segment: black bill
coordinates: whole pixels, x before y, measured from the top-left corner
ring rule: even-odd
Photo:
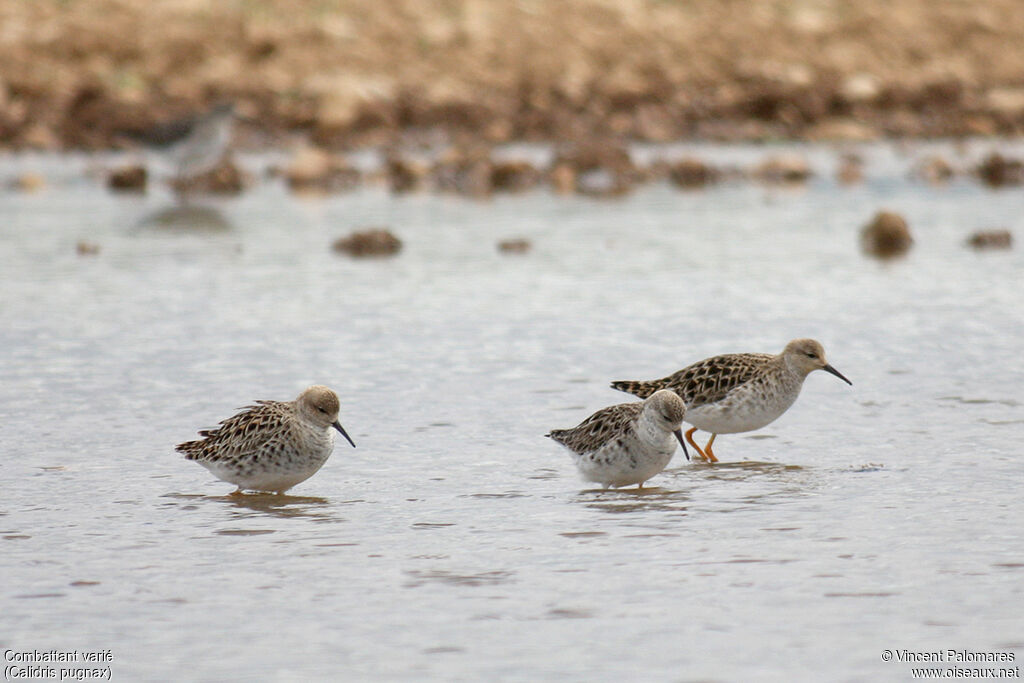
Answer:
[[[839,378],[844,381],[848,384],[852,386],[852,382],[845,377],[840,372],[830,365],[826,364],[822,369]]]
[[[673,433],[676,437],[682,447],[682,449],[687,460],[689,461],[690,459],[685,443],[681,429],[676,429]]]
[[[339,421],[335,421],[332,425],[337,431],[341,433],[350,444],[355,447],[354,443],[341,425]]]

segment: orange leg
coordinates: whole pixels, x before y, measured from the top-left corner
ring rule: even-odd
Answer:
[[[717,458],[714,454],[712,450],[712,445],[717,435],[713,433],[710,439],[705,446],[703,451],[706,458],[711,462],[718,462]]]
[[[695,450],[699,456],[708,462],[712,461],[705,453],[703,449],[693,440],[693,435],[697,430],[696,426],[687,431],[685,434],[686,439]]]

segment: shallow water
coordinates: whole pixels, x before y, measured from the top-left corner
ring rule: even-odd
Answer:
[[[857,147],[866,159],[866,183],[844,188],[831,181],[836,149],[802,148],[821,175],[805,187],[782,189],[737,182],[694,193],[655,183],[618,202],[565,198],[542,191],[483,202],[429,195],[393,197],[375,187],[323,199],[299,199],[269,180],[240,197],[178,212],[162,189],[143,197],[111,196],[87,170],[105,159],[22,157],[0,159],[0,177],[40,171],[48,186],[37,194],[6,191],[0,204],[0,402],[4,439],[0,517],[0,646],[6,650],[110,650],[112,679],[295,680],[306,678],[496,680],[909,680],[911,664],[881,661],[882,651],[1010,651],[1024,658],[1024,560],[1021,444],[1024,440],[1024,250],[975,253],[962,244],[975,228],[1004,227],[1024,237],[1020,189],[992,191],[964,178],[939,188],[907,179],[906,170],[933,147]],[[644,490],[592,490],[579,480],[566,453],[541,435],[629,397],[607,388],[611,379],[653,379],[716,352],[777,350],[797,335],[819,338],[851,387],[824,373],[811,374],[795,407],[760,432],[718,438],[719,465],[689,464],[680,456]],[[232,488],[176,454],[172,447],[256,398],[290,399],[309,383],[327,383],[342,394],[342,422],[359,447],[340,443],[322,471],[286,496],[228,497]],[[906,259],[881,264],[858,253],[858,229],[881,207],[906,215],[917,242]],[[332,239],[368,225],[388,225],[406,244],[394,259],[355,261],[330,252]],[[764,147],[642,149],[647,155],[693,151],[712,161],[747,164],[769,153]],[[523,256],[498,254],[496,242],[507,237],[528,237],[534,250]],[[76,256],[79,239],[99,244],[99,255]]]

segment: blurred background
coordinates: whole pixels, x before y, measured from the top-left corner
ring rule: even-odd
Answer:
[[[0,401],[5,457],[0,457],[0,650],[113,650],[112,680],[567,680],[909,680],[909,665],[880,659],[883,650],[1022,652],[1021,445],[1024,441],[1024,253],[1015,243],[1024,230],[1024,14],[1020,0],[436,0],[0,0]],[[611,380],[660,378],[704,357],[731,352],[776,353],[794,337],[815,337],[852,386],[814,372],[786,415],[758,432],[722,436],[716,466],[675,460],[642,490],[596,491],[580,481],[567,453],[543,435],[631,397],[608,388]],[[340,447],[319,473],[284,496],[227,496],[231,488],[172,449],[255,399],[289,400],[314,382],[335,388],[356,449]]]
[[[95,149],[114,146],[116,132],[202,109],[229,98],[253,121],[246,131],[254,138],[297,133],[328,147],[390,142],[403,132],[433,130],[490,142],[555,139],[596,133],[659,142],[689,137],[748,140],[787,137],[868,139],[880,136],[951,136],[1019,133],[1024,125],[1024,16],[1015,0],[958,1],[806,0],[775,2],[752,0],[566,0],[562,1],[414,0],[226,0],[218,3],[199,0],[5,0],[0,5],[0,143],[6,148]]]

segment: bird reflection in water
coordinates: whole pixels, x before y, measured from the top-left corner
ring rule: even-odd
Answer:
[[[216,207],[191,204],[181,204],[160,209],[143,217],[137,224],[138,229],[147,230],[158,230],[163,232],[214,233],[228,232],[233,228],[233,224]]]
[[[323,497],[282,495],[266,493],[251,493],[253,494],[215,496],[184,494],[167,494],[164,498],[170,498],[185,504],[188,509],[198,509],[200,504],[220,504],[228,506],[229,511],[233,513],[235,519],[242,518],[252,519],[258,515],[264,515],[284,519],[305,518],[320,522],[339,522],[345,520],[337,514],[337,506],[360,501],[347,501],[337,502]],[[227,530],[241,536],[239,530]],[[268,530],[256,530],[257,533],[267,533]],[[176,507],[183,507],[177,503],[172,503]]]

